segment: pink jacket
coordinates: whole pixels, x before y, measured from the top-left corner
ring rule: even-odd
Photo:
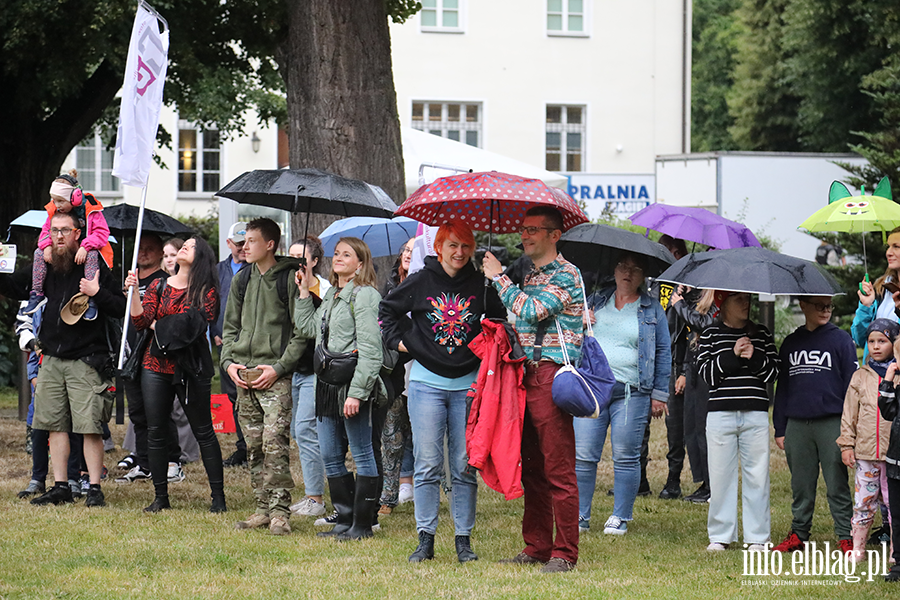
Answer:
[[[102,212],[103,208],[100,202],[91,194],[84,193],[86,228],[85,236],[80,245],[88,251],[95,250],[100,252],[108,266],[112,267],[112,251],[109,241],[110,232],[108,224]],[[51,245],[52,241],[50,235],[51,222],[56,210],[55,204],[51,201],[45,206],[48,216],[42,228],[37,247],[42,250]]]
[[[515,333],[510,326],[508,331],[505,321],[486,319],[482,321],[482,333],[469,344],[470,350],[482,360],[476,384],[470,394],[473,398],[467,423],[466,444],[469,465],[481,471],[482,479],[492,489],[504,494],[507,501],[523,496],[521,477],[521,445],[525,407],[525,390],[523,382],[523,365],[525,356],[520,347],[511,343],[510,338],[515,342]]]

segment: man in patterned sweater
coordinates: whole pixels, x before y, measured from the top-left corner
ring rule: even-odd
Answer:
[[[489,252],[483,262],[485,275],[491,279],[507,309],[516,315],[517,337],[527,357],[525,371],[526,405],[522,444],[522,474],[525,502],[522,530],[526,547],[519,555],[503,562],[519,564],[543,564],[542,573],[566,572],[574,568],[578,557],[578,492],[575,471],[575,443],[572,416],[562,411],[553,403],[551,391],[554,375],[563,363],[561,344],[565,343],[571,362],[578,364],[581,349],[583,303],[580,271],[556,252],[556,245],[562,233],[562,217],[556,208],[541,206],[527,210],[520,232],[525,254],[534,262],[534,268],[519,287],[502,273],[500,262]],[[558,319],[565,339],[560,340],[555,324]]]

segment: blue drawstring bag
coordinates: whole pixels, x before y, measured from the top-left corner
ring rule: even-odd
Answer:
[[[595,418],[610,404],[615,379],[607,359],[598,342],[594,337],[592,327],[588,319],[588,331],[583,340],[581,352],[581,362],[578,368],[574,367],[569,360],[563,339],[562,331],[557,320],[556,324],[563,353],[564,365],[556,373],[552,386],[552,399],[559,408],[576,417]]]

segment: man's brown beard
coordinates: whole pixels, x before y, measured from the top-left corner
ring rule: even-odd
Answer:
[[[67,275],[72,271],[75,265],[74,259],[76,251],[67,245],[63,246],[58,246],[54,245],[50,263],[52,271],[61,275]]]

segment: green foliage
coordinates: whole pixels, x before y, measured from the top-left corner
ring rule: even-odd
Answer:
[[[508,257],[507,263],[511,263],[522,255],[523,251],[517,247],[521,242],[520,235],[516,233],[504,234],[494,234],[491,236],[485,232],[474,232],[477,247],[487,248],[490,239],[491,246],[494,247],[502,246],[506,249]]]
[[[863,90],[874,102],[878,118],[861,133],[864,141],[851,149],[868,160],[869,164],[861,167],[844,163],[837,163],[850,173],[845,182],[857,188],[863,185],[871,192],[882,177],[886,176],[890,179],[896,202],[900,181],[900,58],[895,51],[892,55],[885,59],[880,67],[862,79]],[[863,264],[853,264],[846,267],[828,267],[849,294],[835,299],[836,314],[840,314],[842,326],[849,328],[857,303],[857,285],[864,275]],[[866,255],[870,279],[874,280],[886,270],[887,266],[881,233],[866,234]],[[877,3],[881,9],[877,20],[881,25],[881,36],[895,49],[900,43],[900,9],[893,3],[889,10]],[[834,234],[817,238],[835,240],[843,247],[847,255],[862,258],[862,235]]]
[[[878,124],[861,134],[864,139],[863,143],[853,146],[852,150],[868,160],[869,164],[861,167],[854,165],[837,163],[852,174],[846,181],[851,185],[858,188],[862,185],[871,190],[882,176],[887,176],[891,182],[892,189],[900,191],[900,132],[900,57],[895,56],[885,62],[883,67],[865,78],[863,83],[865,91],[873,98],[880,113]]]
[[[385,0],[385,5],[387,13],[393,22],[399,24],[405,23],[406,20],[417,12],[421,10],[422,4],[416,0]]]
[[[886,105],[878,95],[891,87],[896,78],[887,67],[896,61],[897,28],[900,5],[884,0],[743,0],[738,12],[739,30],[733,88],[728,97],[729,111],[735,122],[730,131],[738,147],[745,150],[838,152],[847,150],[850,143],[859,141],[860,131],[866,132],[885,115]]]
[[[740,5],[740,0],[695,0],[693,7],[691,129],[691,151],[702,152],[739,149],[728,131],[734,125],[734,118],[729,114],[726,97],[734,84],[734,73],[735,57],[740,29],[737,22],[736,10]]]
[[[791,57],[785,47],[785,26],[783,14],[790,0],[744,0],[738,12],[740,32],[737,42],[736,65],[734,71],[735,84],[728,96],[729,110],[735,122],[729,130],[738,147],[743,150],[802,151],[797,115],[800,99],[788,83],[786,60]]]
[[[200,217],[194,215],[177,217],[178,220],[191,228],[194,232],[205,240],[210,245],[214,252],[218,255],[219,236],[219,223],[218,204],[211,201],[209,209],[205,215]]]
[[[801,100],[797,108],[797,117],[803,149],[811,151],[844,152],[854,137],[851,132],[861,130],[877,119],[873,98],[865,93],[861,86],[864,77],[878,67],[890,52],[885,40],[878,32],[882,25],[880,11],[868,0],[790,0],[784,11],[785,33],[784,38],[786,82]]]
[[[0,301],[0,387],[18,385],[18,365],[22,353],[18,346],[13,329],[18,308],[18,302],[3,297]]]

